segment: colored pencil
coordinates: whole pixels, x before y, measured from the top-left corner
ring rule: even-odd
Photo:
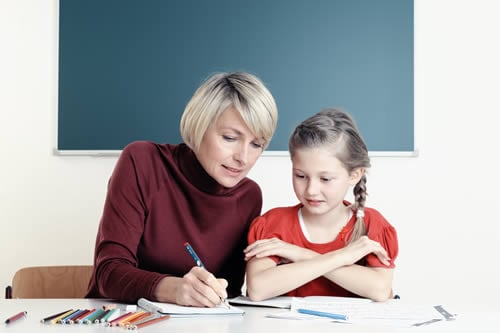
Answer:
[[[69,324],[73,323],[73,319],[75,318],[82,313],[83,310],[84,312],[84,309],[77,309],[77,310],[59,321],[61,322],[59,323],[64,324]]]
[[[147,321],[154,319],[162,315],[154,314],[149,312],[149,315],[144,317],[141,317],[139,320],[135,321],[128,326],[136,325]]]
[[[65,316],[59,319],[56,323],[59,324],[64,324],[66,320],[67,319],[69,318],[79,311],[79,309],[75,309],[77,310],[73,310]]]
[[[110,326],[117,326],[120,320],[121,320],[131,315],[131,312],[126,312],[126,313],[118,317],[111,321],[110,321],[105,325]]]
[[[101,323],[107,322],[110,318],[116,318],[119,314],[120,310],[116,308],[112,308],[114,309],[109,309],[109,312],[102,318],[100,320]],[[112,316],[115,315],[116,317]],[[117,312],[118,314],[118,315],[116,314]]]
[[[157,317],[153,319],[147,320],[140,323],[134,324],[128,327],[128,329],[133,330],[135,330],[152,324],[169,319],[170,317],[170,315],[166,315],[158,317]]]
[[[72,310],[68,310],[55,314],[51,315],[40,320],[41,323],[49,322],[51,320],[60,316],[61,316],[66,313]]]
[[[135,325],[136,324],[150,319],[150,318],[153,314],[150,312],[144,312],[139,316],[129,321],[127,321],[123,327],[127,328],[128,329],[131,325]]]
[[[80,324],[84,323],[87,318],[93,314],[96,310],[94,307],[93,309],[89,309],[89,310],[83,317],[79,317],[77,321],[74,321],[79,324]]]
[[[82,311],[75,317],[70,320],[70,324],[77,323],[79,323],[79,320],[87,316],[87,314],[92,310],[88,309],[85,309]]]
[[[122,327],[125,326],[138,317],[142,316],[145,312],[146,311],[136,311],[138,312],[133,312],[131,315],[126,317],[119,321],[118,325]]]
[[[94,323],[100,323],[102,318],[104,318],[111,310],[109,309],[107,309],[105,310],[95,318]]]
[[[107,324],[118,318],[122,315],[122,311],[118,308],[116,309],[112,309],[112,311],[111,315],[106,318],[106,322]]]
[[[71,313],[72,313],[75,311],[72,309],[65,312],[58,316],[51,319],[50,322],[51,324],[55,324],[58,323],[59,320],[65,317]]]
[[[101,308],[97,309],[95,309],[95,311],[90,315],[84,318],[83,321],[84,324],[90,324],[94,323],[95,319],[102,313],[106,311]]]
[[[66,319],[70,318],[72,316],[80,310],[78,309],[74,310],[73,310],[65,316],[59,319],[56,323],[60,324],[64,324]]]
[[[8,324],[25,317],[27,314],[27,312],[26,311],[22,311],[12,316],[5,320],[5,324]]]

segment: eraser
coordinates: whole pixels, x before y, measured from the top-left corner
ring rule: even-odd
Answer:
[[[137,310],[137,305],[127,305],[126,307],[126,311],[129,312],[136,312]]]

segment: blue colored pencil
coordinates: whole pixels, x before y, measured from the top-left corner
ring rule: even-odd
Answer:
[[[346,320],[348,319],[347,315],[324,312],[306,309],[299,308],[297,311],[299,313],[317,316],[329,318],[337,320]]]

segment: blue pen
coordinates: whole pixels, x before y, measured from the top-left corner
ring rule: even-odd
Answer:
[[[348,319],[347,315],[336,314],[327,312],[324,312],[306,309],[300,308],[296,310],[299,313],[317,316],[329,318],[337,320],[346,320]]]
[[[200,267],[205,268],[205,267],[201,260],[196,253],[189,243],[190,242],[185,242],[184,245],[191,256],[195,262],[198,267]]]
[[[204,268],[206,269],[204,265],[201,260],[196,253],[189,243],[190,242],[185,242],[184,245],[191,256],[195,262],[198,267]],[[220,296],[221,302],[222,304],[228,308],[230,308],[230,307],[227,301],[221,297]]]

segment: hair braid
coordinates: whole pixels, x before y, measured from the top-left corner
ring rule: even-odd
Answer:
[[[356,217],[356,222],[351,236],[348,243],[350,243],[358,239],[362,236],[366,234],[366,230],[364,222],[364,211],[366,200],[367,193],[366,189],[366,185],[367,179],[364,173],[359,182],[355,185],[353,189],[354,197],[355,201],[353,205],[353,209],[356,213],[357,219]]]

